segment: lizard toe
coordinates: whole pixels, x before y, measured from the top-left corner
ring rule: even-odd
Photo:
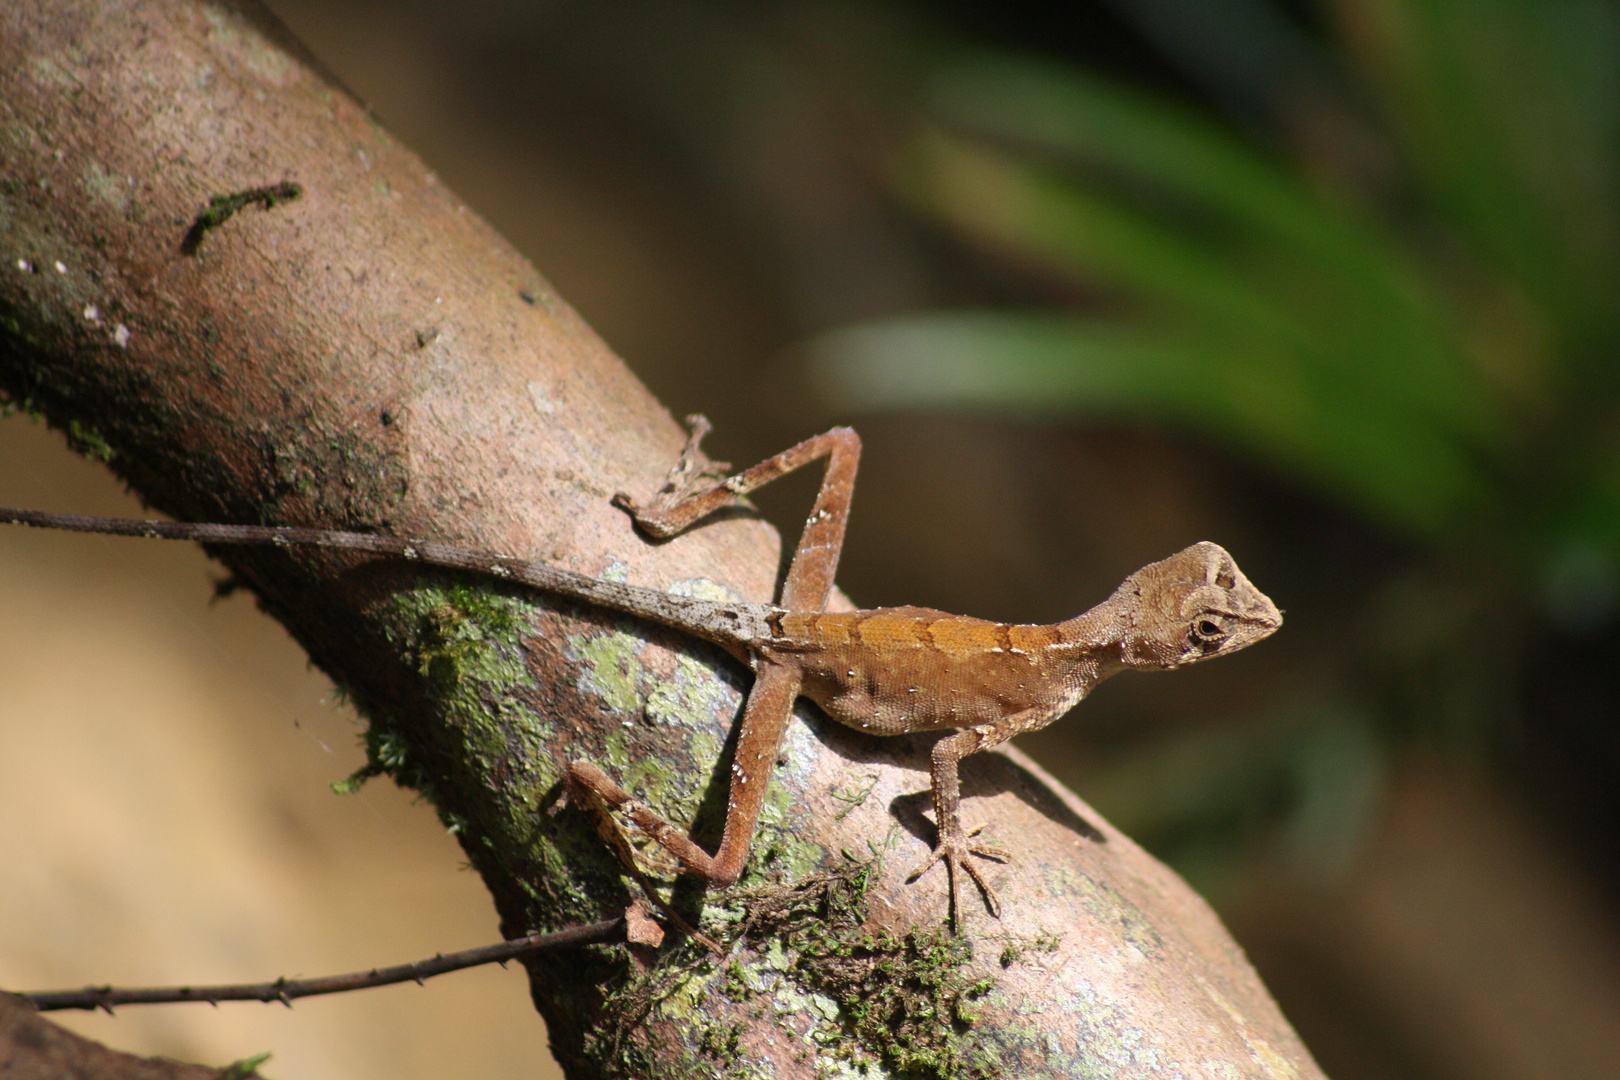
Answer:
[[[984,878],[970,861],[962,859],[960,863],[961,868],[967,872],[979,890],[991,915],[999,920],[1001,913],[999,900],[995,891]],[[955,899],[953,886],[953,903]]]
[[[942,844],[933,851],[929,857],[925,860],[905,878],[907,884],[915,883],[938,863],[949,858],[947,846]]]
[[[969,856],[977,855],[1005,863],[1011,856],[997,848],[984,848],[968,845],[964,839],[941,841],[927,859],[906,878],[907,883],[914,883],[937,864],[944,863],[947,870],[950,918],[953,926],[957,925],[962,909],[958,888],[963,872],[971,879],[983,897],[987,908],[993,917],[999,918],[1001,911],[999,901],[995,891],[972,863]]]
[[[1012,855],[1004,849],[993,845],[974,845],[967,849],[971,854],[992,861],[1004,864],[1012,861]]]

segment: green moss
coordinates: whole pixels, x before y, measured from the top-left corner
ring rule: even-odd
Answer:
[[[566,654],[583,665],[578,688],[599,697],[619,714],[637,714],[662,731],[686,739],[685,753],[647,754],[644,742],[628,725],[609,732],[595,759],[629,792],[665,820],[683,829],[699,818],[705,796],[719,800],[719,791],[703,782],[722,759],[723,740],[738,711],[742,696],[695,656],[679,656],[670,675],[648,676],[641,659],[642,640],[627,633],[569,638]],[[773,772],[756,829],[747,874],[753,881],[763,876],[790,881],[812,874],[826,861],[826,849],[803,838],[796,795],[814,772],[819,746],[805,724],[790,724],[780,756],[783,765]],[[697,582],[670,591],[689,596],[713,584]],[[708,810],[718,814],[723,804],[718,802]]]
[[[770,994],[783,1010],[817,1016],[822,1028],[818,1040],[830,1047],[846,1047],[851,1036],[859,1048],[891,1071],[950,1080],[994,1075],[988,1057],[973,1039],[974,1005],[992,990],[992,981],[971,973],[972,944],[941,925],[896,934],[865,930],[865,894],[876,864],[851,862],[840,872],[810,876],[789,889],[755,890],[746,900],[742,937],[765,945],[772,964],[785,978]]]
[[[734,711],[738,697],[716,676],[710,667],[687,655],[677,657],[673,674],[669,677],[658,681],[645,697],[645,708],[648,719],[659,724],[700,729],[712,726],[717,715]]]
[[[770,866],[780,880],[795,881],[814,874],[825,860],[826,849],[805,839],[803,832],[796,824],[802,819],[802,810],[798,803],[801,783],[791,776],[782,776],[778,771],[769,784],[756,831],[755,852],[750,862],[755,871]],[[798,738],[809,738],[801,729]],[[795,733],[790,730],[789,741],[795,737]],[[787,752],[786,756],[791,763],[793,755]]]
[[[835,800],[846,805],[836,816],[837,820],[842,820],[856,809],[863,805],[874,789],[879,780],[878,774],[874,772],[862,775],[848,789],[835,787],[829,791],[829,795]]]
[[[693,1011],[692,1003],[714,977],[712,954],[683,952],[662,954],[656,967],[641,973],[627,972],[620,984],[608,990],[604,1013],[612,1021],[598,1025],[583,1036],[588,1056],[599,1062],[605,1076],[644,1077],[656,1074],[677,1077],[713,1077],[716,1071],[705,1062],[713,1059],[732,1060],[730,1053],[716,1054],[709,1049],[735,1046],[738,1033],[734,1024],[705,1024],[702,1013]],[[647,1021],[653,1012],[667,1007],[668,1014],[681,1021],[681,1030],[689,1032],[697,1050],[686,1054],[681,1062],[671,1067],[667,1059],[667,1047],[660,1046],[656,1054],[647,1035]]]
[[[621,786],[668,821],[685,826],[697,813],[701,786],[689,772],[657,755],[636,751],[628,733],[621,729],[610,733],[601,756],[604,766],[620,779]],[[644,835],[637,831],[632,834],[637,841],[644,839]]]
[[[729,946],[749,945],[753,960],[734,958],[717,967],[713,955],[690,946],[661,957],[655,967],[608,991],[604,1014],[614,1019],[587,1036],[596,1060],[607,1062],[609,1075],[646,1076],[653,1063],[648,1022],[656,1016],[683,1032],[685,1059],[671,1075],[739,1078],[759,1076],[760,1063],[738,1059],[740,1041],[749,1020],[783,1021],[804,1032],[818,1075],[856,1078],[880,1071],[920,1078],[959,1080],[996,1075],[994,1047],[980,1045],[974,1036],[974,1006],[993,991],[992,981],[971,971],[972,946],[942,925],[894,935],[866,930],[866,892],[877,864],[849,860],[837,871],[812,875],[791,885],[732,890],[716,898],[713,921],[729,927],[721,936]],[[703,1001],[714,994],[740,1007],[711,1020]]]
[[[1061,941],[1061,935],[1047,931],[1030,940],[1010,940],[1001,953],[999,961],[1003,968],[1009,968],[1023,961],[1026,955],[1032,952],[1051,953],[1056,951]]]
[[[446,588],[417,588],[402,596],[402,608],[418,621],[418,633],[412,651],[419,673],[437,688],[444,691],[458,713],[473,711],[484,700],[467,701],[468,694],[489,686],[508,688],[527,681],[527,672],[520,653],[521,636],[528,627],[528,606],[521,600],[486,589],[457,583]]]
[[[267,1051],[232,1063],[219,1070],[216,1075],[221,1080],[248,1080],[259,1075],[257,1071],[261,1065],[272,1057],[272,1053]]]
[[[220,227],[239,211],[256,204],[267,211],[282,203],[301,197],[302,189],[297,183],[283,182],[277,184],[214,196],[207,207],[195,218],[181,244],[181,252],[188,255],[196,254],[208,232]]]
[[[84,456],[104,464],[110,464],[117,455],[116,450],[95,430],[77,420],[70,420],[67,427],[67,437],[70,448]]]
[[[523,599],[497,591],[493,586],[424,578],[394,597],[384,625],[393,628],[394,643],[428,685],[428,696],[441,716],[440,737],[456,742],[449,756],[488,777],[499,771],[511,777],[513,745],[531,751],[546,744],[548,731],[524,704],[522,694],[530,685],[521,642],[530,629],[530,608]],[[448,827],[458,830],[467,823],[450,819],[431,778],[405,734],[380,717],[371,716],[365,738],[367,763],[348,779],[332,786],[339,792],[353,792],[372,776],[387,775],[402,785],[417,790],[437,806]],[[533,803],[532,790],[517,792],[509,783],[508,794],[529,797],[504,800],[516,809]],[[546,762],[545,755],[530,753],[518,766]]]
[[[623,631],[604,635],[581,634],[569,638],[569,655],[586,666],[579,688],[602,698],[613,711],[623,714],[633,714],[640,711],[644,702],[639,689],[640,664],[638,655],[643,643],[639,638]]]
[[[747,1029],[743,1023],[714,1025],[704,1030],[697,1041],[699,1050],[717,1059],[726,1060],[734,1059],[738,1054],[741,1034]]]
[[[649,754],[630,729],[623,727],[610,731],[598,756],[599,762],[642,802],[669,821],[684,824],[696,817],[704,789],[700,777],[713,769],[721,751],[723,732],[740,705],[740,695],[723,681],[701,660],[689,655],[679,655],[669,676],[649,676],[642,661],[643,639],[627,632],[581,634],[569,637],[564,653],[581,664],[579,690],[600,698],[611,710],[629,718],[639,715],[656,728],[686,739],[684,758],[672,748],[673,756]]]
[[[28,330],[19,318],[10,310],[0,309],[0,333],[22,346],[39,348],[43,345],[39,338]],[[38,416],[40,410],[36,404],[27,410]]]
[[[643,689],[645,674],[640,655],[644,642],[630,633],[617,631],[606,634],[584,633],[568,637],[565,654],[582,665],[578,686],[582,692],[599,697],[612,711],[628,718],[647,713],[649,696],[658,695],[660,719],[690,720],[689,714],[676,710],[681,694],[655,686],[651,694]],[[645,753],[625,727],[610,731],[600,752],[600,763],[640,800],[670,821],[685,822],[697,811],[699,786],[689,771],[656,755]],[[706,763],[714,761],[712,756],[689,759]]]
[[[0,418],[4,418],[20,413],[35,419],[43,418],[43,411],[39,406],[36,400],[30,396],[26,396],[16,399],[5,397],[0,397]],[[4,330],[4,317],[0,315],[0,330]]]

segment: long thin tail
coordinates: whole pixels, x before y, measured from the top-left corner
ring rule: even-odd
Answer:
[[[738,651],[773,636],[767,618],[776,610],[766,605],[721,602],[677,596],[655,590],[595,578],[553,566],[437,542],[408,540],[392,536],[307,528],[175,522],[97,517],[0,508],[0,523],[68,531],[225,544],[321,547],[392,557],[487,575],[589,602],[661,623]]]

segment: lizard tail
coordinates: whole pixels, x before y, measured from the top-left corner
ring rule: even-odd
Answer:
[[[750,645],[773,637],[769,618],[776,610],[766,605],[724,602],[683,597],[624,583],[607,581],[550,565],[432,541],[416,541],[386,535],[294,527],[195,523],[97,517],[0,508],[0,523],[78,532],[223,544],[326,548],[392,557],[441,567],[464,570],[581,600],[648,619],[719,644],[743,656]]]

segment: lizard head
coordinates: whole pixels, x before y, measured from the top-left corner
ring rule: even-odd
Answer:
[[[1282,617],[1274,603],[1251,584],[1222,546],[1202,541],[1134,573],[1118,589],[1113,598],[1124,614],[1120,659],[1129,667],[1144,669],[1169,669],[1237,651],[1270,635],[1281,625]]]

